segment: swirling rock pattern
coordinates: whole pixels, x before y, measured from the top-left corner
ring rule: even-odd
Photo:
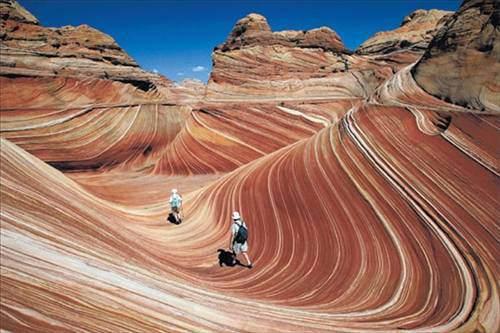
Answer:
[[[160,221],[166,210],[167,189],[144,207],[127,208],[96,197],[65,177],[8,142],[2,141],[3,255],[3,293],[3,321],[14,327],[29,327],[34,330],[67,329],[99,330],[117,328],[113,315],[130,330],[181,330],[197,328],[210,331],[241,330],[253,332],[264,330],[309,331],[354,330],[361,331],[405,329],[439,332],[457,329],[471,331],[475,328],[493,332],[498,328],[498,247],[500,206],[496,200],[498,185],[498,169],[486,169],[468,150],[479,153],[469,139],[472,135],[476,144],[498,134],[498,118],[465,114],[456,115],[446,135],[430,136],[420,131],[413,113],[401,107],[364,105],[353,109],[337,123],[324,128],[310,138],[279,150],[240,168],[210,185],[186,196],[186,222],[178,227],[167,227]],[[257,266],[250,271],[220,269],[214,259],[216,249],[227,241],[228,213],[236,207],[241,210],[252,230],[251,254]],[[156,182],[144,189],[133,184],[129,188],[140,198],[165,185]],[[246,313],[244,321],[224,320],[225,307]],[[63,299],[68,309],[77,306],[86,316],[72,315],[53,306]],[[128,308],[129,317],[142,320],[124,322],[123,310]],[[43,310],[39,316],[21,309],[34,308]],[[83,285],[75,295],[70,285]],[[485,153],[494,154],[486,145],[480,145]],[[115,308],[102,308],[114,299]],[[27,292],[40,297],[28,298],[21,296]],[[44,261],[44,274],[36,263]],[[23,278],[29,274],[37,276],[35,280]],[[11,318],[23,318],[20,324]]]
[[[360,100],[354,99],[339,99],[337,100],[320,100],[305,102],[283,102],[278,105],[272,103],[252,103],[240,104],[232,103],[206,104],[200,105],[192,111],[184,126],[173,142],[167,147],[155,169],[156,174],[197,174],[223,172],[231,171],[251,161],[312,135],[320,129],[341,118],[344,113]]]
[[[116,80],[75,77],[0,77],[0,187],[1,209],[0,330],[11,332],[159,332],[498,332],[500,328],[499,268],[500,246],[500,219],[498,146],[500,119],[494,109],[468,108],[430,94],[414,75],[415,53],[352,55],[340,50],[335,55],[320,48],[296,47],[261,41],[273,34],[260,17],[252,17],[241,24],[249,31],[234,37],[232,49],[213,54],[226,60],[216,65],[204,99],[202,86],[175,87],[166,94],[156,88],[147,92]],[[240,210],[250,230],[250,253],[255,268],[219,267],[217,250],[227,245],[232,210]],[[184,222],[178,226],[166,223],[168,191],[175,186],[184,195]],[[353,67],[320,77],[311,87],[314,64],[329,62],[345,60]],[[251,57],[269,61],[261,66],[292,69],[268,73],[270,80],[264,84],[251,82],[259,75],[257,67],[240,65],[256,61]],[[307,88],[301,92],[291,89],[276,95],[264,85],[280,90],[291,79]],[[239,67],[240,77],[228,74]],[[278,61],[280,53],[291,57]],[[443,24],[450,27],[453,17]]]
[[[156,157],[175,137],[182,127],[191,110],[189,106],[170,104],[156,100],[157,95],[144,92],[130,85],[108,80],[90,79],[84,80],[62,77],[56,79],[46,78],[20,78],[12,79],[0,77],[2,103],[0,110],[2,115],[0,135],[47,162],[61,169],[74,170],[104,168],[121,163],[132,164],[139,168],[153,167]]]

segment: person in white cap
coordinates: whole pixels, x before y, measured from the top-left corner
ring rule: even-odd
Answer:
[[[178,193],[177,189],[172,189],[171,194],[169,201],[169,202],[171,209],[171,213],[174,217],[176,222],[176,224],[180,224],[182,222],[180,213],[182,206],[182,198]]]
[[[234,211],[231,216],[233,221],[231,228],[230,247],[233,252],[234,263],[236,260],[236,256],[240,253],[242,253],[246,260],[248,269],[253,267],[253,266],[247,253],[248,249],[248,231],[247,227],[245,223],[242,219],[238,211]]]

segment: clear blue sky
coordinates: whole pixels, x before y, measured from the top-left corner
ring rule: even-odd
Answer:
[[[378,31],[394,29],[399,26],[404,16],[417,9],[432,9],[457,10],[462,1],[456,0],[388,0],[376,1],[364,0],[322,1],[318,0],[296,1],[273,0],[269,1],[220,1],[201,0],[195,1],[149,0],[20,0],[18,1],[39,19],[42,25],[52,27],[87,24],[112,36],[122,48],[147,70],[156,70],[173,80],[179,81],[185,78],[197,78],[206,82],[211,66],[211,53],[214,47],[224,41],[237,20],[252,12],[259,13],[266,16],[273,31],[286,30],[306,30],[322,26],[329,26],[339,34],[347,47],[353,49]]]

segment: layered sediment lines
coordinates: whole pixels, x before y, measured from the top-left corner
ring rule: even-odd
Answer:
[[[207,99],[216,101],[235,100],[305,98],[332,98],[367,97],[377,85],[393,74],[392,64],[371,61],[369,57],[354,55],[346,49],[337,34],[328,27],[306,31],[290,31],[272,32],[265,18],[256,14],[251,14],[237,22],[225,42],[217,47],[212,54],[213,68],[206,90]]]
[[[225,103],[200,105],[191,112],[184,126],[175,139],[165,150],[155,169],[155,173],[164,174],[197,174],[227,172],[299,140],[312,136],[316,132],[341,118],[346,111],[354,106],[360,100],[352,99],[296,102],[283,102],[278,105],[274,103]]]
[[[466,331],[482,325],[490,332],[498,327],[497,257],[499,232],[497,218],[500,208],[495,198],[498,191],[498,170],[488,170],[463,148],[475,149],[467,137],[473,135],[475,140],[484,141],[498,128],[498,119],[467,114],[457,116],[458,127],[451,123],[448,135],[432,136],[420,131],[411,112],[402,108],[367,105],[349,113],[340,124],[323,130],[311,139],[300,142],[241,169],[200,193],[194,202],[196,210],[205,213],[204,205],[209,202],[216,220],[223,224],[232,208],[241,210],[253,232],[251,253],[259,267],[258,273],[241,288],[248,293],[255,292],[259,298],[350,316],[344,327],[399,329],[420,329],[424,331],[449,331],[462,326]],[[479,122],[484,131],[480,133],[468,122]],[[451,140],[452,133],[462,133]],[[478,196],[485,198],[485,202],[477,200]]]
[[[152,167],[161,151],[173,140],[182,127],[191,107],[166,104],[156,99],[155,93],[145,93],[130,85],[107,80],[62,78],[55,79],[43,78],[19,78],[15,79],[1,78],[2,90],[0,96],[2,100],[1,108],[0,136],[9,140],[43,160],[61,169],[72,170],[94,169],[123,163],[134,164],[136,168]]]
[[[368,97],[377,86],[401,68],[418,60],[439,29],[450,16],[451,12],[432,10],[418,10],[405,18],[398,29],[379,33],[362,44],[354,54],[345,48],[340,38],[334,31],[326,27],[305,31],[292,31],[272,32],[265,18],[256,14],[251,14],[237,22],[226,41],[213,51],[213,69],[207,87],[207,98],[213,100],[227,100],[261,98],[270,99],[283,98]]]
[[[214,65],[207,87],[206,95],[208,99],[217,101],[259,98],[268,100],[294,98],[330,98],[367,97],[373,91],[376,86],[393,74],[392,66],[394,62],[390,64],[372,62],[369,57],[327,52],[320,48],[292,48],[279,45],[275,46],[265,46],[257,45],[240,49],[228,51],[215,50],[213,55]]]
[[[495,53],[493,2],[470,0],[454,15],[441,22],[441,13],[414,12],[395,32],[378,35],[363,45],[366,52],[352,53],[345,49],[339,36],[331,29],[272,32],[264,17],[253,13],[238,22],[225,43],[214,50],[214,70],[207,88],[193,81],[166,91],[105,79],[68,75],[6,75],[0,66],[0,190],[1,200],[0,331],[23,332],[375,332],[496,332],[500,330],[499,264],[500,250],[499,153],[500,118],[495,94],[497,67],[490,66]],[[218,250],[229,246],[230,213],[239,210],[249,228],[249,253],[255,267],[219,267]],[[38,32],[37,20],[12,1],[1,0],[2,28],[23,23]],[[441,63],[470,63],[472,67],[458,67],[461,76],[478,64],[489,65],[475,78],[467,76],[460,85],[451,71],[433,81],[429,76]],[[184,221],[179,226],[167,223],[169,189],[178,187],[184,198]],[[412,37],[410,45],[392,43],[405,34]],[[38,39],[29,45],[50,48]],[[471,19],[474,13],[482,14],[475,24]],[[418,59],[432,36],[424,58]],[[469,43],[469,36],[485,37]],[[419,28],[412,33],[405,24]]]
[[[169,330],[202,329],[212,331],[238,330],[249,331],[363,331],[403,329],[438,332],[481,329],[493,332],[498,328],[498,250],[500,206],[496,200],[498,189],[497,169],[489,170],[471,154],[494,154],[494,146],[481,145],[483,152],[476,150],[474,144],[488,141],[491,133],[497,133],[499,123],[496,117],[461,113],[455,116],[444,135],[428,135],[419,129],[415,115],[406,108],[391,106],[364,105],[353,109],[341,121],[322,129],[315,135],[267,155],[186,196],[186,222],[179,226],[165,226],[162,221],[167,208],[161,197],[149,201],[149,206],[131,208],[99,199],[10,143],[2,142],[3,249],[2,284],[11,286],[3,294],[3,321],[17,328],[14,318],[37,330],[74,327],[85,329],[125,326],[129,329]],[[221,269],[216,262],[217,250],[227,242],[228,214],[234,209],[240,209],[251,231],[250,254],[256,264],[253,270]],[[224,307],[247,313],[243,321],[224,321]],[[52,306],[56,302],[79,308],[86,315],[77,317]],[[20,298],[21,287],[36,292],[36,299]],[[147,189],[133,186],[135,191],[146,195],[161,184],[151,185]],[[22,315],[25,307],[38,309],[40,314]],[[55,279],[51,269],[64,273],[65,279]],[[112,312],[108,305],[112,299],[117,308]],[[121,309],[130,309],[126,318]]]
[[[82,170],[114,167],[135,169],[154,168],[157,174],[199,174],[231,171],[238,167],[298,140],[306,138],[331,123],[339,120],[348,109],[360,102],[357,98],[302,101],[255,103],[199,103],[195,106],[172,104],[163,100],[154,92],[146,93],[132,86],[108,80],[61,78],[56,79],[42,78],[0,78],[0,83],[5,86],[0,95],[2,102],[1,109],[0,135],[45,161],[60,169],[77,171]]]

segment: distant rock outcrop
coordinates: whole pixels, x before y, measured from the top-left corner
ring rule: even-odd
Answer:
[[[134,60],[115,42],[113,38],[87,25],[74,26],[67,26],[59,28],[48,28],[40,26],[38,20],[14,0],[1,0],[0,5],[0,15],[2,19],[0,26],[0,52],[1,56],[0,65],[0,75],[12,77],[24,76],[33,77],[49,76],[84,77],[102,78],[129,83],[145,91],[152,89],[159,85],[169,85],[170,81],[163,76],[142,70]]]
[[[201,80],[187,78],[178,83],[175,83],[169,87],[169,101],[181,104],[194,104],[202,100],[205,95],[206,86]]]
[[[15,1],[9,0],[0,0],[0,18],[5,21],[10,20],[16,21],[24,23],[39,24],[38,19],[31,14],[31,13],[21,6]]]
[[[437,97],[453,103],[487,112],[500,113],[500,2],[496,0],[466,0],[458,11],[450,17],[437,33],[423,56],[412,72],[418,84],[427,92]]]
[[[379,32],[364,42],[355,52],[359,54],[385,54],[396,51],[405,50],[409,50],[419,52],[424,52],[437,31],[444,23],[448,17],[452,15],[452,12],[433,9],[431,10],[424,10],[420,9],[413,12],[404,18],[400,27],[394,30]]]
[[[366,97],[382,81],[392,75],[393,69],[385,64],[378,63],[355,55],[344,47],[340,37],[331,28],[323,27],[306,31],[288,31],[273,32],[263,15],[250,14],[238,21],[227,38],[226,42],[216,47],[212,55],[213,61],[213,68],[207,88],[207,97],[211,99],[234,99],[263,98],[268,99],[288,97],[316,97],[333,96],[341,98]]]
[[[338,52],[345,52],[347,51],[337,33],[327,27],[323,27],[306,31],[294,31],[290,30],[277,32],[272,32],[270,27],[265,17],[258,14],[252,13],[241,19],[237,22],[224,44],[220,45],[216,48],[225,51],[239,49],[256,45],[265,46],[280,45],[290,47],[315,48],[320,48],[324,50]]]

